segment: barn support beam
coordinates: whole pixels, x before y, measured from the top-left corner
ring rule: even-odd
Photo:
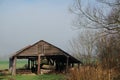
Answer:
[[[57,63],[55,65],[57,71],[58,69],[58,61],[56,59],[55,63]]]
[[[9,72],[12,73],[13,61],[13,59],[11,58],[9,58]]]
[[[28,69],[30,69],[30,59],[28,59]]]
[[[51,65],[49,64],[54,65],[54,61],[52,59],[48,58],[47,59],[49,65]]]
[[[9,71],[11,74],[12,68],[12,62],[13,62],[11,57],[10,59],[9,57]]]
[[[66,73],[68,71],[69,61],[69,56],[67,56],[66,63]]]
[[[29,63],[30,71],[32,68],[32,61],[33,60],[29,59]]]
[[[41,61],[41,57],[39,53],[38,58],[38,62],[37,73],[38,75],[41,74],[40,65]]]
[[[32,60],[32,67],[34,67],[34,60]]]
[[[32,69],[34,65],[34,61],[32,60],[31,60],[31,67]]]
[[[12,75],[16,75],[16,63],[17,57],[13,57],[13,61],[12,68]]]
[[[80,63],[78,63],[78,70],[80,67]]]

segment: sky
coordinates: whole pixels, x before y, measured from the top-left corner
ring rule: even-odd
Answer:
[[[72,39],[73,35],[74,37],[76,33],[72,28],[71,21],[72,23],[73,16],[69,10],[69,7],[73,4],[73,0],[0,0],[0,59],[10,57],[7,55],[10,55],[15,52],[28,45],[34,44],[36,42],[40,40],[44,40],[59,47],[64,50],[68,50],[67,49],[69,43],[69,40]]]

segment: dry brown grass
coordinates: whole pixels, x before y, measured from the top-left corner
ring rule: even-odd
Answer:
[[[71,70],[70,69],[70,73],[68,77],[68,80],[120,80],[120,78],[118,76],[119,74],[113,69],[103,69],[102,67],[98,66],[99,67],[89,66],[81,66],[80,69],[75,68]]]

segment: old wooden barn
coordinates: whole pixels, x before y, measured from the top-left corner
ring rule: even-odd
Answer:
[[[75,58],[73,57],[69,54],[57,47],[43,40],[41,40],[32,45],[26,47],[18,51],[9,58],[9,69],[12,74],[12,75],[16,75],[17,70],[16,69],[16,63],[17,59],[27,59],[28,63],[27,61],[27,66],[26,70],[29,70],[37,74],[41,74],[41,70],[44,69],[45,69],[44,63],[45,61],[47,65],[50,65],[55,67],[53,68],[48,68],[51,70],[57,71],[61,71],[65,70],[64,71],[68,70],[69,67],[73,67],[75,65],[73,64],[78,64],[78,66],[81,62]]]

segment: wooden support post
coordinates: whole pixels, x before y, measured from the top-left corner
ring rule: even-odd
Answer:
[[[66,63],[66,73],[68,70],[69,60],[69,56],[67,56]]]
[[[53,65],[55,65],[55,61],[53,59]]]
[[[13,60],[12,58],[9,58],[9,72],[12,73],[12,72]]]
[[[33,69],[33,60],[31,60],[31,66]]]
[[[28,69],[30,69],[30,59],[28,59]]]
[[[56,59],[55,64],[56,70],[58,70],[58,61]]]
[[[32,63],[30,58],[30,69],[32,69]]]
[[[78,63],[78,70],[80,66],[80,63]]]
[[[12,72],[12,75],[16,75],[16,63],[17,57],[14,57],[13,60]]]
[[[37,70],[37,74],[41,74],[41,66],[40,68],[41,60],[41,55],[45,54],[44,53],[44,44],[42,42],[42,45],[38,45],[38,65]]]
[[[40,57],[40,53],[38,56],[38,65],[37,70],[37,74],[40,74],[41,73],[40,66],[40,60],[41,62]]]
[[[35,63],[33,59],[33,61],[33,68]]]

